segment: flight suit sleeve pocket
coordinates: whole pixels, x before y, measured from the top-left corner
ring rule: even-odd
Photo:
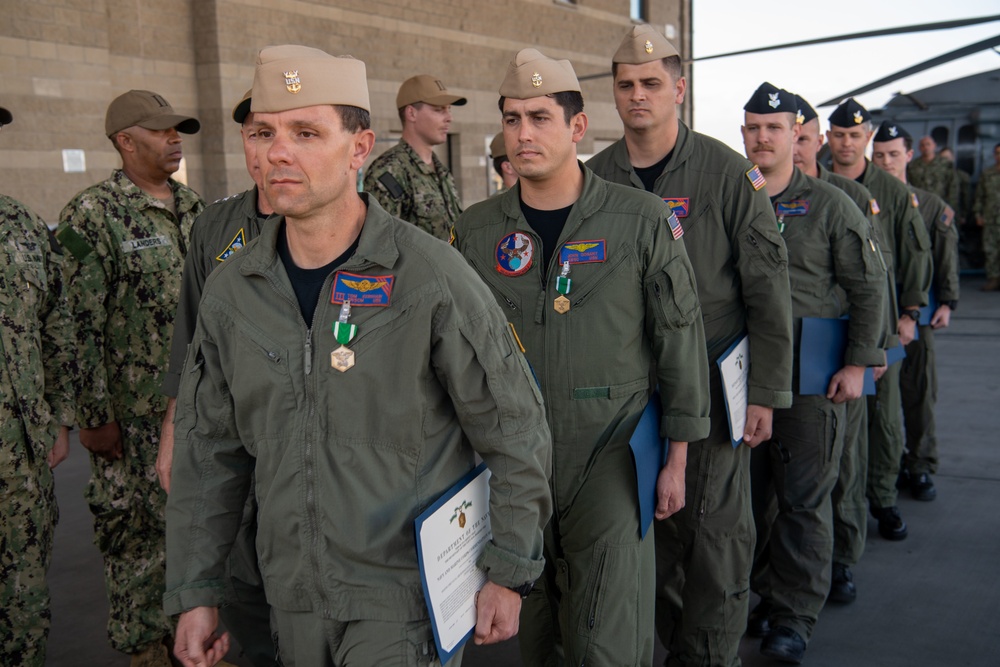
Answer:
[[[859,238],[864,269],[865,277],[870,279],[877,278],[885,273],[880,252],[871,237],[852,229],[851,232]]]
[[[741,252],[745,253],[756,270],[767,276],[772,276],[787,268],[787,251],[773,218],[763,217],[758,216],[751,221],[748,228],[744,230],[739,239]]]
[[[698,313],[699,305],[694,277],[689,264],[679,257],[670,261],[661,272],[653,276],[646,284],[647,299],[655,305],[654,311],[657,326],[662,329],[675,330],[683,328],[691,324]]]
[[[909,220],[910,225],[906,232],[907,238],[907,242],[914,248],[919,251],[927,251],[931,248],[930,238],[922,219],[916,215],[912,215]]]

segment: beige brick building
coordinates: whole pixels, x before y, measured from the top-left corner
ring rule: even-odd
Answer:
[[[185,0],[0,0],[0,104],[13,112],[15,120],[0,133],[0,191],[19,199],[53,225],[63,205],[78,191],[108,176],[120,161],[103,132],[105,109],[112,98],[131,88],[151,89],[165,96],[178,112],[195,115],[203,122],[200,134],[184,138],[185,165],[181,176],[209,201],[249,188],[238,131],[229,111],[252,81],[254,59],[260,47],[271,44],[299,43],[363,59],[367,64],[378,153],[393,144],[401,128],[393,105],[400,81],[416,73],[433,73],[470,103],[454,109],[453,134],[440,153],[454,173],[466,205],[488,196],[491,166],[486,158],[486,144],[499,127],[496,90],[513,52],[530,45],[551,56],[570,59],[580,77],[610,71],[610,57],[638,11],[670,37],[687,57],[690,53],[690,0]],[[610,76],[584,82],[584,96],[591,126],[580,150],[587,155],[621,135],[620,122],[613,107]]]

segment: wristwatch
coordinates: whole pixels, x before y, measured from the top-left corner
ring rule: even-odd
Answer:
[[[920,319],[920,309],[908,309],[901,312],[901,317],[906,316],[912,319],[916,323],[918,323]]]
[[[949,310],[953,311],[957,310],[958,302],[958,300],[952,300],[944,302],[944,305],[946,305],[951,309]]]
[[[529,581],[517,586],[507,586],[508,589],[513,591],[518,594],[522,599],[527,597],[533,588],[535,582]]]

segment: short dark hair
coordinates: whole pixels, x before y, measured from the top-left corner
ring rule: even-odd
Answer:
[[[904,136],[903,138],[905,150],[908,151],[912,150],[913,144],[913,142],[912,137],[908,137]]]
[[[370,112],[358,107],[346,105],[333,105],[341,120],[343,129],[351,134],[363,130],[371,129],[371,121]]]
[[[576,114],[583,112],[584,108],[584,101],[581,93],[577,91],[564,91],[553,93],[545,96],[554,99],[559,106],[563,108],[565,121],[567,125]],[[498,101],[498,106],[502,114],[503,113],[506,96],[501,96]]]
[[[682,68],[680,56],[669,56],[661,59],[661,62],[664,68],[672,78],[675,83],[682,75]],[[612,63],[612,71],[613,77],[617,76],[617,71],[619,63]]]
[[[405,126],[405,110],[407,106],[411,106],[418,110],[425,104],[419,101],[403,106],[398,109],[398,115],[401,125]]]
[[[504,162],[508,162],[508,159],[506,155],[493,158],[493,165],[495,170],[498,175],[503,176],[502,165]]]

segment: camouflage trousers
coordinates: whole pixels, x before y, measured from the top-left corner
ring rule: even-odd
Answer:
[[[58,518],[58,508],[54,494],[53,478],[46,461],[36,453],[29,453],[23,443],[2,442],[0,446],[0,565],[0,665],[7,667],[43,667],[45,660],[45,651],[51,616],[49,591],[45,573],[50,563],[54,528]]]
[[[123,444],[123,457],[115,462],[91,455],[91,479],[84,494],[94,517],[95,543],[103,554],[106,590],[110,608],[108,635],[112,647],[125,653],[135,653],[173,633],[171,623],[161,608],[165,585],[165,536],[164,513],[166,495],[158,484],[155,468],[162,412],[119,421]]]
[[[982,229],[982,240],[983,250],[985,257],[985,271],[987,278],[1000,278],[1000,224],[994,223],[988,223]]]

